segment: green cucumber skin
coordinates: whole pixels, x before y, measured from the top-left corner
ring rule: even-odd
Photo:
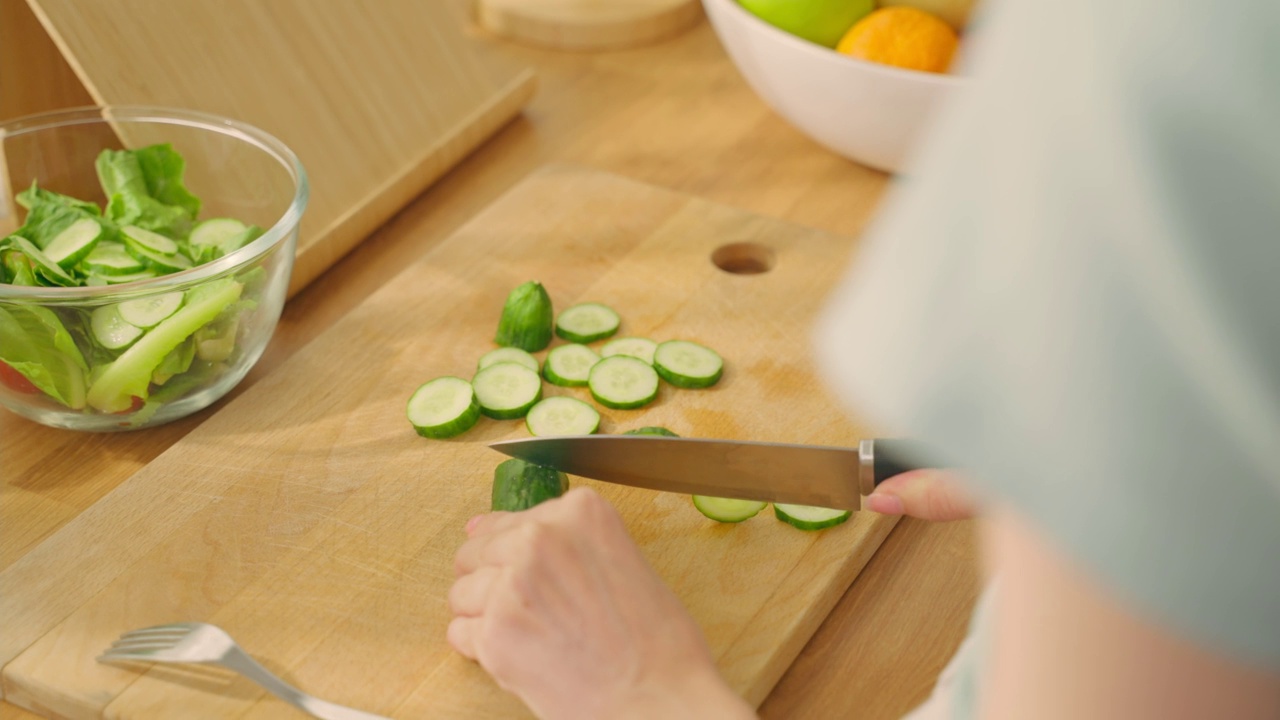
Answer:
[[[654,436],[679,437],[678,434],[664,427],[656,426],[645,426],[624,432],[623,435],[645,435]]]
[[[513,458],[500,463],[495,470],[491,501],[491,511],[517,512],[528,509],[546,501],[560,497],[568,490],[569,484],[567,474],[548,467],[533,464],[519,459]]]
[[[599,333],[591,334],[579,334],[565,330],[557,326],[554,332],[561,338],[569,342],[583,344],[587,344],[611,337],[617,332],[617,328]]]
[[[719,523],[730,524],[735,524],[743,522],[756,516],[768,503],[753,503],[756,509],[748,514],[737,517],[727,517],[723,515],[712,515],[712,511],[701,506],[698,501],[700,496],[694,495],[691,499],[696,509],[706,517]],[[719,500],[719,498],[709,498],[705,498],[712,501]]]
[[[777,519],[791,526],[804,531],[817,531],[837,526],[846,522],[852,517],[852,513],[848,512],[841,516],[830,520],[817,522],[810,522],[796,519],[789,516],[782,512],[775,503],[774,508],[775,515]]]
[[[512,290],[507,299],[501,315],[495,340],[498,345],[518,348],[531,352],[543,350],[549,345],[552,337],[553,313],[551,300],[545,289],[540,283],[529,281]]]
[[[670,384],[674,386],[686,389],[701,389],[713,386],[719,382],[723,375],[723,367],[716,373],[708,378],[702,379],[691,379],[685,376],[676,374],[659,364],[655,362],[654,367],[660,377]]]
[[[652,398],[631,402],[616,402],[603,398],[591,389],[591,394],[594,400],[601,405],[610,409],[627,410],[641,408],[653,402],[657,398]]]
[[[462,416],[451,422],[438,426],[430,427],[413,425],[415,432],[422,437],[432,439],[445,439],[458,436],[472,428],[479,420],[481,416],[481,411],[473,396],[472,403]]]

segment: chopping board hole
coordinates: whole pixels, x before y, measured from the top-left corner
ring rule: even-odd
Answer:
[[[712,252],[711,261],[720,269],[731,274],[741,274],[745,275],[765,273],[773,269],[775,262],[775,254],[772,248],[754,243],[733,243],[719,247]]]

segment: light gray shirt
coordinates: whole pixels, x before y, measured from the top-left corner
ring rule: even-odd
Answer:
[[[817,328],[820,362],[849,411],[884,430],[924,440],[972,478],[981,493],[1009,502],[1132,610],[1197,645],[1245,662],[1280,670],[1280,40],[1280,2],[1260,0],[1192,4],[1152,0],[1004,0],[988,14],[967,62],[973,83],[947,112],[870,233],[846,283],[836,292]]]

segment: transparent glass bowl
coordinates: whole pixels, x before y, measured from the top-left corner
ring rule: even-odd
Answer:
[[[167,142],[185,159],[185,185],[202,203],[198,219],[229,217],[266,230],[254,241],[212,262],[147,280],[95,287],[37,287],[0,284],[0,404],[20,415],[49,426],[88,431],[136,429],[166,423],[207,407],[236,385],[258,360],[275,330],[283,306],[294,259],[298,228],[309,195],[306,174],[294,153],[274,137],[249,125],[204,113],[152,107],[109,107],[76,109],[23,117],[0,125],[0,238],[21,226],[24,213],[13,197],[32,184],[103,206],[105,201],[94,162],[103,149],[135,148]],[[91,318],[95,310],[127,301],[168,298],[171,304],[182,293],[179,309],[124,348],[106,350],[94,339]]]

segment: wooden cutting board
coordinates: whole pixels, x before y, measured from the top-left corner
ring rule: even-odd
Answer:
[[[406,400],[419,383],[444,374],[470,375],[479,356],[489,349],[505,294],[525,279],[542,280],[559,309],[585,299],[607,303],[621,312],[624,334],[698,340],[726,357],[726,376],[711,390],[683,390],[664,385],[655,404],[635,411],[603,411],[602,433],[660,424],[686,436],[851,445],[865,434],[838,410],[815,376],[809,352],[811,319],[849,259],[852,241],[601,173],[554,166],[532,176],[384,286],[346,317],[44,543],[0,574],[0,657],[8,701],[74,718],[279,718],[292,710],[241,678],[203,668],[107,666],[93,658],[125,630],[166,622],[201,620],[220,624],[266,664],[299,686],[328,699],[397,717],[504,718],[525,714],[519,703],[445,644],[452,562],[466,519],[488,509],[492,470],[503,459],[485,443],[527,434],[521,422],[487,420],[456,440],[434,442],[414,435],[403,413]],[[760,703],[892,527],[894,520],[865,512],[837,529],[808,534],[778,522],[769,511],[740,525],[721,525],[701,517],[687,497],[575,480],[598,488],[619,510],[642,551],[699,621],[728,681],[754,704]],[[547,393],[587,397],[585,391],[547,386]]]
[[[467,7],[457,2],[406,0],[354,0],[346,3],[309,0],[121,0],[89,3],[72,0],[27,0],[30,7],[96,104],[164,106],[206,111],[247,122],[281,138],[298,155],[310,178],[310,201],[302,226],[289,294],[305,286],[520,111],[534,91],[534,72],[511,63],[468,35]],[[44,84],[42,65],[14,79]],[[123,138],[126,144],[156,141],[152,138]],[[20,14],[12,7],[6,14],[11,21]]]
[[[617,50],[664,40],[688,29],[702,17],[700,0],[475,0],[476,17],[482,27],[501,36],[535,45],[557,49],[591,51]]]

